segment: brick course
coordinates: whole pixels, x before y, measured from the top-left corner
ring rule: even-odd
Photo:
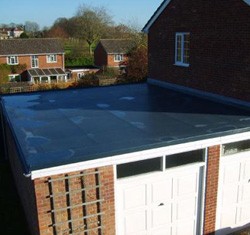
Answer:
[[[149,41],[149,77],[155,79],[210,92],[245,100],[250,101],[250,35],[249,31],[250,23],[250,7],[241,0],[214,0],[210,1],[194,0],[172,0],[170,3],[150,28],[148,37]],[[182,67],[174,65],[175,61],[175,32],[190,32],[191,36],[190,43],[190,67]]]

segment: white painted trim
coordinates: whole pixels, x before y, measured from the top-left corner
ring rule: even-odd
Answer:
[[[243,133],[235,134],[223,137],[219,137],[208,139],[196,141],[175,145],[146,150],[130,153],[112,156],[93,160],[80,162],[54,167],[31,171],[31,180],[38,178],[60,174],[82,170],[90,169],[92,168],[105,166],[114,165],[143,160],[179,153],[193,150],[206,148],[214,145],[218,145],[242,140],[246,140],[250,138],[250,131],[248,131]]]
[[[150,28],[160,15],[168,5],[169,4],[171,0],[165,0],[159,7],[155,12],[153,15],[146,24],[142,30],[144,33],[148,33]]]

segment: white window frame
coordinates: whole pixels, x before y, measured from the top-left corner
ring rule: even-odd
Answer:
[[[8,56],[7,59],[7,64],[10,65],[15,65],[19,64],[18,57],[19,56]]]
[[[47,55],[47,63],[56,63],[57,61],[57,55],[55,54],[49,54],[51,55]]]
[[[31,67],[34,68],[38,68],[39,66],[39,60],[37,55],[32,55],[31,58]]]
[[[176,32],[175,43],[175,65],[187,67],[189,67],[190,63],[190,33],[188,32],[178,32],[177,34]],[[188,48],[185,48],[185,38],[188,34],[189,38],[188,45]],[[185,51],[188,51],[188,56],[186,59],[185,56]],[[180,46],[179,43],[179,38],[180,40]],[[180,56],[179,53],[179,49],[180,51]]]
[[[120,62],[124,60],[124,55],[122,54],[115,54],[114,57],[114,62]]]

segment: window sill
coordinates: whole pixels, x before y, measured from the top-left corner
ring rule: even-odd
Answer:
[[[191,65],[189,64],[177,63],[173,64],[176,66],[185,67],[189,67]]]

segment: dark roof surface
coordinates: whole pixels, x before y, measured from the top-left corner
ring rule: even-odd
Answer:
[[[55,53],[64,53],[63,45],[59,39],[10,39],[6,40],[0,40],[0,56],[9,55],[22,55],[29,54],[27,55],[34,54]]]
[[[123,53],[123,54],[128,53],[128,52],[135,44],[132,40],[118,39],[102,39],[101,38],[100,43],[108,54]]]
[[[66,75],[64,71],[60,68],[56,68],[44,69],[34,68],[36,69],[29,69],[28,72],[32,77],[39,76],[44,76],[42,75],[49,76],[64,75]]]
[[[28,170],[34,170],[57,166],[71,163],[80,162],[144,150],[217,137],[250,131],[250,111],[244,110],[223,104],[221,104],[163,88],[146,84],[135,84],[118,86],[43,92],[6,96],[2,97],[4,110],[18,144],[20,154]]]

